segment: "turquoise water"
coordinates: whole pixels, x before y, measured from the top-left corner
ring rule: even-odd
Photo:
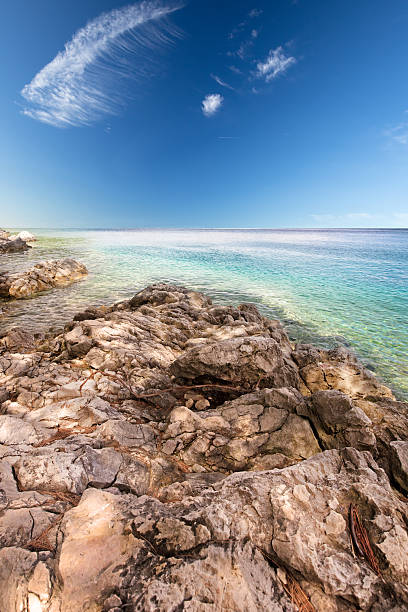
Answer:
[[[29,267],[38,261],[70,256],[85,263],[91,273],[87,279],[68,288],[55,290],[31,299],[9,304],[0,323],[1,332],[17,324],[35,331],[61,327],[87,305],[108,304],[129,297],[149,283],[160,281],[183,284],[207,293],[218,303],[237,303],[248,301],[256,303],[265,314],[283,321],[292,339],[311,342],[326,347],[342,344],[352,346],[359,357],[402,397],[408,398],[408,230],[140,230],[134,231],[32,230],[40,239],[29,253],[2,256],[0,270],[13,270]]]

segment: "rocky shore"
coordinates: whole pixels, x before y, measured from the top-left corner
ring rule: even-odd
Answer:
[[[213,305],[206,296],[177,286],[154,285],[136,294],[129,302],[82,311],[61,335],[36,337],[17,328],[0,340],[0,587],[2,612],[21,610],[57,612],[96,611],[284,612],[402,611],[408,609],[408,405],[399,401],[345,349],[321,350],[308,345],[292,345],[280,323],[263,318],[253,305],[234,307]]]
[[[0,297],[10,297],[19,299],[29,297],[37,293],[59,287],[64,287],[84,278],[87,276],[88,272],[84,265],[70,258],[41,262],[37,264],[32,268],[23,272],[19,272],[11,274],[4,273],[0,275]]]
[[[32,234],[26,231],[23,231],[16,235],[10,235],[10,233],[0,228],[0,254],[9,253],[14,253],[22,251],[26,251],[31,247],[26,243],[35,241],[36,239]]]

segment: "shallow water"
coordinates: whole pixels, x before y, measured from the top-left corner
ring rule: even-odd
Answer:
[[[182,284],[205,292],[217,302],[237,304],[244,301],[255,302],[266,315],[283,320],[292,339],[329,347],[339,344],[351,345],[360,358],[402,397],[408,399],[408,230],[145,230],[123,231],[71,230],[31,230],[40,238],[33,249],[26,253],[1,256],[0,271],[26,268],[41,260],[72,257],[86,264],[90,273],[88,278],[67,288],[54,290],[30,299],[7,304],[6,314],[0,322],[0,332],[18,324],[34,331],[42,331],[51,327],[60,328],[85,306],[110,303],[129,297],[148,284],[159,281]]]

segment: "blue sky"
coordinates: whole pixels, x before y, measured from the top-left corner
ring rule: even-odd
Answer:
[[[408,5],[406,0],[298,1],[191,0],[183,5],[175,0],[127,4],[110,0],[36,0],[16,0],[3,6],[0,42],[0,222],[1,226],[64,227],[408,227]]]

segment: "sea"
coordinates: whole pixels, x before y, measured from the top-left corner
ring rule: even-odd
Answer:
[[[28,253],[0,255],[0,272],[23,270],[42,260],[71,257],[84,263],[90,272],[87,278],[66,288],[52,290],[29,299],[1,303],[0,334],[17,325],[34,332],[61,329],[76,314],[90,305],[111,304],[131,297],[142,288],[152,283],[161,282],[183,285],[206,293],[218,304],[254,303],[268,317],[281,319],[292,341],[312,343],[320,347],[330,348],[341,345],[351,348],[368,368],[393,389],[398,398],[408,400],[408,229],[261,230],[245,229],[186,229],[84,230],[17,228],[29,230],[39,238]]]

